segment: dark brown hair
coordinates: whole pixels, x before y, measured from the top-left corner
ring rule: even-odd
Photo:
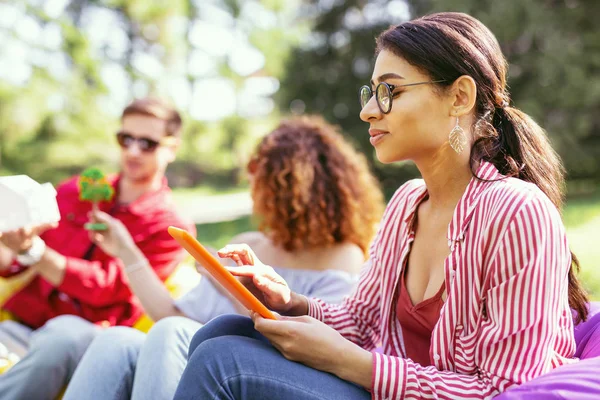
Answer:
[[[155,98],[144,98],[135,100],[125,108],[122,114],[122,119],[128,115],[144,115],[157,118],[166,122],[166,136],[179,136],[181,131],[182,121],[180,113],[174,108],[165,102]]]
[[[261,219],[260,229],[268,234],[274,243],[290,251],[329,246],[337,243],[348,242],[358,245],[365,253],[373,237],[384,207],[384,199],[377,181],[370,172],[365,158],[350,145],[335,128],[320,117],[309,117],[305,116],[284,121],[261,141],[247,167],[253,178],[252,195],[254,202],[254,211]]]
[[[502,174],[515,177],[536,184],[560,211],[564,200],[564,168],[559,157],[552,148],[544,130],[525,113],[509,105],[510,97],[506,85],[507,62],[493,33],[477,19],[462,13],[445,12],[426,16],[392,27],[380,35],[377,40],[377,52],[387,50],[403,58],[409,63],[430,76],[431,80],[444,80],[438,87],[449,87],[458,77],[468,75],[476,81],[477,91],[474,131],[477,137],[471,150],[471,168],[475,176],[474,164],[481,160],[492,162]],[[587,294],[578,280],[579,262],[572,253],[572,264],[569,274],[569,304],[577,313],[580,320],[587,319]]]

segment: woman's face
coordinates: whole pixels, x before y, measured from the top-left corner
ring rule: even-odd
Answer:
[[[450,116],[450,106],[452,102],[448,97],[436,91],[433,84],[424,84],[420,85],[395,88],[392,93],[392,108],[388,114],[383,114],[378,107],[374,94],[359,115],[361,119],[370,124],[369,133],[378,158],[383,164],[406,160],[416,161],[423,158],[432,157],[448,147],[448,136],[454,125],[455,119]],[[431,81],[430,77],[421,72],[403,59],[384,49],[377,57],[371,81],[371,87],[374,93],[377,85],[381,82],[385,82],[391,85],[399,85]]]

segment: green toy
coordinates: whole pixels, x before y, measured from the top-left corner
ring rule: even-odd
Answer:
[[[114,195],[114,189],[107,180],[103,172],[96,168],[87,168],[80,176],[78,181],[79,193],[79,197],[81,201],[88,201],[92,202],[92,207],[94,211],[98,211],[98,203],[105,201],[111,201]],[[105,230],[109,227],[104,223],[87,223],[83,226],[88,230],[92,230],[96,231],[101,230]]]

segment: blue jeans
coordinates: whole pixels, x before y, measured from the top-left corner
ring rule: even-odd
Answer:
[[[213,399],[258,399],[265,400],[274,399],[339,400],[367,400],[371,398],[370,393],[363,388],[335,376],[286,359],[270,344],[268,340],[254,329],[252,321],[248,318],[236,315],[223,315],[212,320],[196,333],[190,346],[188,362],[176,392],[174,399],[192,399],[196,400]]]
[[[115,327],[107,329],[96,337],[83,357],[73,376],[65,394],[63,400],[78,399],[108,399],[112,400],[141,399],[172,400],[181,375],[187,362],[187,352],[193,335],[202,325],[195,321],[182,317],[168,317],[157,322],[147,335],[133,328]]]
[[[54,399],[67,383],[75,370],[76,366],[95,336],[101,330],[95,325],[77,316],[69,315],[62,315],[49,320],[43,327],[34,331],[13,321],[7,321],[0,324],[0,341],[3,333],[9,337],[13,337],[25,353],[24,357],[8,371],[0,376],[0,400],[37,399]]]

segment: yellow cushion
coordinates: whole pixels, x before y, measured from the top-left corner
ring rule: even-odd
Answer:
[[[0,278],[0,309],[4,305],[7,300],[15,293],[20,290],[28,284],[34,277],[36,273],[32,270],[25,270],[25,271],[13,277],[7,278]]]

